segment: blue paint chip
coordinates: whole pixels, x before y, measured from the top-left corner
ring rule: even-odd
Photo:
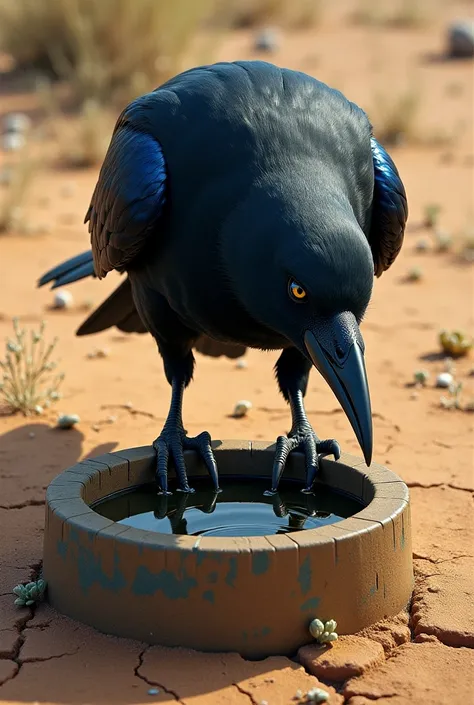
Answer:
[[[94,555],[92,550],[83,546],[79,545],[78,550],[78,565],[79,583],[84,595],[96,582],[103,588],[117,594],[126,584],[125,578],[120,568],[120,559],[116,552],[114,556],[114,566],[112,576],[108,576],[104,571],[102,565],[102,557]]]
[[[139,566],[136,572],[134,581],[132,587],[132,591],[135,595],[148,596],[155,594],[157,591],[161,591],[169,600],[183,599],[187,598],[191,590],[197,586],[197,581],[187,574],[186,570],[182,570],[182,576],[178,577],[170,571],[166,570],[162,570],[158,573],[153,573],[144,566]]]
[[[237,558],[233,557],[229,559],[229,569],[225,579],[225,582],[231,587],[235,587],[235,581],[237,577]]]
[[[269,568],[269,556],[268,552],[255,552],[257,553],[252,554],[252,573],[255,575],[261,575],[267,572]]]
[[[313,611],[317,610],[318,607],[321,600],[321,598],[319,597],[312,597],[304,602],[300,607],[300,611],[304,612],[307,611]]]
[[[305,595],[310,591],[311,587],[312,572],[311,569],[310,558],[311,557],[307,556],[299,568],[298,581],[299,582],[302,594]]]
[[[215,600],[214,590],[208,590],[204,592],[203,593],[203,599],[206,600],[212,604],[214,604]]]

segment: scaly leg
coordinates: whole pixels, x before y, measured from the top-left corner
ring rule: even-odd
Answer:
[[[289,453],[295,450],[303,450],[306,458],[306,491],[310,491],[318,470],[320,458],[333,454],[336,460],[340,457],[340,447],[337,441],[333,439],[323,441],[318,438],[307,417],[304,406],[304,397],[306,392],[311,364],[296,348],[289,348],[284,350],[276,365],[276,374],[280,390],[290,406],[292,421],[292,426],[288,436],[279,436],[276,445],[276,450],[272,474],[272,493],[277,491],[279,482],[285,466]]]
[[[184,492],[193,492],[194,490],[189,486],[184,458],[184,450],[189,449],[197,451],[201,456],[208,470],[216,490],[219,488],[217,468],[211,445],[211,439],[209,433],[205,431],[192,438],[188,437],[184,428],[182,418],[182,405],[184,390],[191,379],[194,365],[194,359],[191,351],[188,351],[184,358],[171,357],[160,350],[164,360],[166,375],[171,384],[172,394],[169,412],[163,430],[153,444],[157,454],[157,464],[156,479],[159,491],[168,494],[168,463],[170,455],[173,459],[179,484],[179,489]]]

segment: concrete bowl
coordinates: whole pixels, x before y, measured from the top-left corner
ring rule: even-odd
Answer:
[[[260,658],[275,654],[290,654],[312,640],[307,627],[313,618],[337,620],[339,634],[351,634],[383,618],[396,614],[408,604],[413,584],[409,495],[407,486],[394,472],[373,463],[369,470],[362,459],[344,454],[338,462],[323,459],[318,481],[353,496],[364,504],[364,508],[352,517],[331,525],[287,534],[240,538],[170,535],[138,529],[111,521],[94,511],[90,506],[111,494],[153,481],[156,455],[150,446],[111,453],[74,465],[53,480],[47,491],[44,549],[44,577],[48,584],[48,602],[59,611],[106,633],[156,644],[187,647],[207,651],[236,651],[248,658]],[[274,445],[244,441],[215,441],[214,447],[220,475],[271,477]],[[303,480],[305,472],[303,455],[292,453],[284,476]],[[206,472],[191,451],[185,455],[190,478]]]

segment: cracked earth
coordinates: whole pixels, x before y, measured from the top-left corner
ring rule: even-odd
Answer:
[[[442,205],[442,227],[454,234],[462,230],[472,200],[473,168],[473,138],[461,130],[454,144],[403,145],[392,150],[409,195],[410,219],[405,246],[395,266],[376,283],[373,301],[363,326],[374,409],[375,460],[396,471],[410,486],[415,584],[409,611],[373,626],[356,635],[343,636],[329,648],[305,647],[292,659],[277,656],[254,663],[234,654],[206,654],[180,649],[163,648],[105,636],[55,613],[47,604],[20,610],[13,606],[12,586],[35,578],[41,569],[45,487],[59,472],[83,458],[151,442],[166,414],[169,393],[152,340],[110,331],[90,339],[72,337],[85,314],[78,309],[87,298],[97,305],[116,285],[118,277],[80,283],[70,288],[77,306],[68,312],[50,312],[51,293],[34,289],[36,278],[49,266],[87,248],[88,238],[82,221],[96,177],[95,170],[67,173],[75,188],[72,199],[60,196],[65,175],[47,165],[33,184],[28,208],[31,219],[50,223],[51,234],[2,237],[0,267],[0,340],[11,334],[11,318],[17,314],[29,326],[45,318],[49,336],[59,335],[58,351],[66,378],[59,412],[80,414],[81,422],[74,431],[54,431],[55,414],[34,419],[0,415],[0,703],[11,705],[21,703],[124,705],[155,702],[199,705],[290,705],[296,692],[320,686],[330,692],[330,705],[467,705],[472,704],[474,639],[473,415],[439,408],[440,390],[434,389],[432,381],[444,368],[437,346],[437,333],[442,326],[474,331],[472,265],[460,264],[453,254],[417,253],[414,242],[431,235],[419,225],[427,202]],[[314,73],[369,109],[380,86],[401,90],[412,71],[420,72],[423,91],[419,119],[426,132],[439,127],[450,131],[472,117],[472,65],[423,63],[422,57],[441,51],[443,29],[452,17],[466,15],[466,3],[453,2],[426,27],[418,30],[373,30],[341,23],[328,15],[318,33],[286,34],[274,62]],[[207,428],[215,438],[271,439],[288,430],[288,412],[275,387],[272,371],[275,355],[251,351],[245,371],[226,360],[198,358],[195,379],[185,398],[185,425],[192,436]],[[347,452],[359,453],[351,429],[324,383],[313,373],[307,399],[309,415],[320,437],[337,437]],[[250,58],[251,35],[238,31],[220,46],[214,59]],[[2,94],[0,112],[36,109],[35,96],[20,92],[11,96]],[[456,378],[464,383],[464,400],[473,399],[473,358],[456,361]],[[235,401],[248,397],[255,405],[246,419],[229,418]],[[432,377],[427,389],[415,390],[410,386],[415,369],[428,369]],[[415,285],[402,282],[405,273],[414,265],[423,268],[423,280]],[[110,357],[91,359],[86,357],[94,347],[110,348]],[[455,83],[459,89],[454,98],[447,89]]]

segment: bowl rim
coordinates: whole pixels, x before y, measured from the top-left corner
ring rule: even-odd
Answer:
[[[162,533],[120,524],[97,513],[90,505],[121,489],[102,492],[107,483],[103,481],[114,476],[120,466],[122,471],[127,467],[127,475],[130,480],[130,469],[150,474],[150,463],[155,459],[155,452],[152,446],[142,446],[112,452],[93,458],[88,458],[65,470],[50,482],[46,495],[46,506],[64,522],[78,530],[100,537],[132,543],[142,544],[150,548],[168,550],[225,552],[234,551],[273,551],[295,546],[307,547],[322,543],[335,542],[335,539],[351,539],[356,535],[393,524],[392,520],[406,509],[409,502],[409,490],[404,481],[392,471],[374,462],[369,469],[362,458],[344,453],[337,462],[324,457],[321,464],[321,482],[338,474],[351,474],[353,482],[360,483],[361,494],[349,493],[367,503],[357,514],[336,523],[302,531],[274,535],[239,537],[188,536]],[[212,443],[221,474],[234,474],[222,471],[224,455],[239,453],[239,460],[243,461],[246,453],[254,457],[254,462],[268,461],[273,458],[275,442],[235,441],[218,441]],[[92,486],[99,497],[85,499]],[[304,464],[304,455],[295,452],[293,458]],[[143,481],[130,483],[129,488],[140,485]],[[245,477],[256,473],[246,472]]]

